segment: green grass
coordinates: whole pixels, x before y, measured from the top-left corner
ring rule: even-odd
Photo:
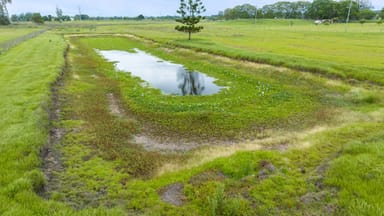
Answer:
[[[382,46],[376,42],[382,40],[381,27],[371,24],[363,25],[350,25],[346,34],[343,25],[315,26],[306,21],[295,21],[291,27],[286,20],[258,20],[256,26],[250,21],[241,20],[228,22],[207,22],[204,32],[194,35],[195,40],[188,42],[183,35],[173,31],[173,22],[113,22],[100,26],[92,22],[82,24],[76,23],[67,28],[64,24],[55,32],[46,33],[17,46],[0,56],[0,110],[2,114],[0,125],[0,215],[382,215],[384,207],[382,200],[383,194],[382,154],[384,133],[383,122],[383,89],[379,86],[357,82],[352,85],[346,82],[295,70],[251,64],[238,59],[245,59],[336,75],[340,77],[382,82]],[[218,79],[217,84],[230,87],[217,95],[198,97],[183,97],[162,95],[159,90],[143,87],[139,79],[114,70],[113,65],[97,55],[93,48],[127,50],[139,48],[164,59],[185,65],[190,69],[198,70]],[[132,136],[140,132],[157,137],[190,140],[206,143],[228,140],[243,140],[238,145],[206,146],[187,153],[173,153],[148,151],[133,142]],[[40,150],[46,144],[50,126],[65,129],[66,134],[60,144],[54,147],[60,153],[63,170],[56,170],[55,175],[59,184],[51,185],[47,200],[38,195],[46,181],[40,168],[42,164]],[[48,111],[51,103],[51,87],[63,69],[66,42],[71,44],[62,85],[57,85],[61,111],[59,119],[50,123]],[[179,207],[163,202],[159,194],[169,184],[182,183],[186,202]],[[65,41],[59,34],[80,33],[102,33],[113,34],[126,32],[152,39],[157,43],[145,40],[104,35],[96,37],[67,37]],[[109,108],[108,94],[113,94],[125,111],[123,116],[114,115]],[[227,59],[193,50],[201,50],[231,57]],[[194,49],[179,49],[187,46]]]
[[[0,60],[1,74],[0,84],[2,121],[1,122],[1,153],[8,157],[1,157],[2,172],[1,185],[5,186],[21,177],[26,172],[34,168],[39,165],[39,159],[36,154],[41,146],[46,140],[46,129],[48,121],[47,111],[50,99],[50,85],[56,78],[60,70],[63,63],[63,50],[65,45],[60,37],[51,34],[47,34],[39,38],[15,47],[12,51],[1,56]],[[25,63],[20,66],[21,59],[26,59]],[[11,169],[16,165],[17,169]],[[53,41],[48,42],[49,38]]]
[[[39,169],[41,165],[40,152],[40,148],[44,146],[47,140],[48,132],[48,110],[50,102],[50,87],[57,77],[63,64],[63,55],[65,44],[61,37],[51,34],[44,34],[44,35],[17,46],[0,57],[0,92],[1,96],[0,107],[2,118],[0,125],[0,188],[0,203],[5,203],[8,205],[0,205],[0,210],[1,214],[8,215],[12,214],[19,215],[24,213],[31,214],[39,210],[28,207],[34,206],[34,202],[39,202],[36,194],[44,183],[44,179],[43,175]]]
[[[356,212],[354,202],[345,204],[343,200],[338,200],[330,180],[326,179],[324,184],[324,174],[320,173],[319,168],[322,164],[327,164],[335,158],[334,153],[344,149],[345,152],[350,151],[346,146],[354,145],[355,141],[366,142],[379,137],[382,131],[375,129],[383,129],[381,124],[360,123],[315,135],[305,138],[313,143],[313,147],[300,150],[296,149],[283,153],[267,151],[247,152],[240,152],[229,157],[221,158],[192,169],[167,174],[147,181],[139,180],[128,181],[120,190],[116,191],[106,200],[101,201],[114,205],[114,200],[124,200],[122,208],[126,208],[128,212],[134,212],[140,215],[197,215],[269,215],[273,214],[282,215],[322,214],[347,215],[351,214],[358,215],[359,212],[380,213],[379,208],[382,208],[380,201],[381,191],[373,197],[363,187],[358,190],[350,189],[355,193],[360,190],[366,197],[366,202],[377,206],[376,212],[363,205]],[[189,201],[182,207],[177,207],[163,203],[159,198],[158,191],[165,186],[175,182],[180,182],[184,184],[184,191]],[[330,170],[335,170],[336,174],[326,174],[339,184],[347,188],[351,187],[349,175],[350,171],[335,165],[345,156],[341,156],[332,163]],[[114,173],[115,178],[119,176],[116,171],[110,170],[106,167],[101,169],[96,166],[87,168],[87,163],[95,163],[93,159],[80,166],[86,169],[77,173],[82,176],[86,173],[91,173],[96,169],[100,170],[86,178],[87,185],[96,174],[99,182],[111,177],[101,177],[107,172]],[[275,171],[269,173],[264,180],[259,177],[263,160],[275,165]],[[376,175],[367,174],[363,170],[360,175],[369,175],[370,180],[380,183],[380,171],[376,169]],[[302,198],[307,194],[314,194],[314,200],[304,204]],[[109,189],[119,185],[118,180],[109,181]],[[348,193],[343,199],[349,199],[354,196]],[[96,160],[97,164],[105,165],[105,163]],[[360,170],[362,166],[356,166],[355,171]],[[376,196],[376,202],[370,201]],[[365,180],[362,184],[369,184]],[[353,211],[346,211],[349,207]],[[359,202],[364,202],[361,197]]]
[[[383,181],[384,183],[383,170],[383,137],[383,130],[381,127],[382,123],[379,125],[374,125],[374,129],[378,132],[372,137],[368,137],[363,140],[356,140],[345,146],[342,152],[342,156],[333,161],[331,168],[328,172],[327,175],[326,183],[340,189],[339,198],[340,205],[345,208],[348,215],[383,215],[384,211],[384,206],[382,201]]]
[[[127,184],[130,189],[124,194],[132,199],[129,206],[149,214],[161,210],[162,214],[192,215],[196,214],[211,215],[301,215],[309,214],[322,215],[326,214],[339,215],[361,215],[361,213],[368,215],[380,215],[383,206],[379,198],[383,195],[382,190],[377,190],[375,195],[371,196],[370,190],[380,189],[382,181],[380,167],[380,162],[375,163],[377,147],[372,146],[371,155],[375,155],[371,163],[367,154],[365,158],[366,162],[361,164],[359,160],[349,160],[348,152],[353,151],[358,155],[366,152],[351,146],[356,142],[368,142],[379,139],[382,134],[382,123],[372,123],[360,122],[344,127],[308,136],[303,140],[309,141],[313,144],[311,148],[295,149],[282,153],[268,151],[246,152],[240,152],[229,157],[221,158],[193,169],[167,174],[151,181],[135,181]],[[185,184],[185,191],[189,202],[181,208],[165,206],[157,198],[157,191],[164,186],[173,182],[181,182]],[[267,161],[275,166],[275,171],[269,173],[266,179],[260,179],[261,164]],[[369,183],[364,179],[360,181],[362,185],[356,184],[359,180],[351,182],[350,180],[360,176],[367,176],[371,179]],[[351,192],[347,195],[343,190],[339,196],[335,191],[336,184]],[[314,198],[307,201],[303,201],[304,196],[312,193]],[[143,189],[147,194],[145,203],[141,196]],[[325,175],[321,169],[329,167],[330,171]],[[360,206],[355,206],[354,197],[360,202]],[[356,164],[350,167],[346,163]],[[370,183],[377,183],[371,188]],[[335,153],[342,151],[341,156]],[[366,165],[366,170],[360,165]],[[354,172],[348,169],[353,167]],[[339,161],[344,161],[341,165]],[[367,173],[367,169],[372,171]]]
[[[173,50],[170,54],[156,44],[143,44],[131,39],[119,37],[98,37],[94,38],[73,38],[71,42],[75,48],[70,56],[73,65],[68,79],[66,95],[70,98],[67,115],[81,122],[68,128],[71,132],[67,137],[63,151],[68,168],[62,175],[63,183],[56,195],[57,199],[81,208],[102,205],[108,205],[122,208],[129,212],[146,215],[158,212],[162,215],[245,215],[255,214],[264,215],[276,214],[285,215],[312,213],[325,214],[328,210],[335,214],[343,214],[345,208],[337,201],[337,196],[331,187],[325,189],[317,187],[318,181],[323,182],[325,174],[315,171],[326,161],[333,161],[335,153],[351,142],[357,140],[364,140],[362,133],[368,137],[375,137],[377,133],[375,126],[363,127],[347,126],[341,129],[330,130],[295,142],[311,142],[311,148],[294,149],[286,153],[271,151],[242,152],[188,169],[144,180],[130,171],[135,164],[130,163],[132,155],[124,155],[125,149],[137,149],[144,164],[148,153],[144,150],[130,145],[128,141],[119,141],[120,137],[133,135],[136,130],[125,130],[118,122],[123,120],[110,115],[105,95],[110,92],[122,99],[128,112],[139,120],[139,125],[131,125],[135,128],[141,124],[157,122],[163,115],[183,118],[182,114],[192,115],[196,112],[198,117],[209,105],[223,99],[220,95],[204,97],[178,97],[161,95],[159,91],[142,87],[139,80],[120,73],[116,74],[111,63],[104,62],[91,48],[129,50],[139,48],[155,54],[165,59],[181,63],[219,78],[224,84],[227,76],[231,78],[230,88],[225,95],[229,101],[244,96],[251,91],[236,90],[236,82],[241,83],[245,89],[249,89],[245,81],[255,77],[283,89],[300,94],[301,99],[307,97],[316,102],[317,106],[326,109],[338,108],[359,110],[370,106],[372,111],[377,110],[382,102],[381,97],[372,96],[373,90],[356,91],[346,85],[329,85],[326,79],[310,75],[304,76],[298,72],[282,71],[269,67],[252,70],[241,63],[227,63],[236,69],[232,71],[226,68],[227,72],[223,74],[216,71],[223,71],[214,58],[206,55],[202,57],[186,50]],[[179,208],[166,204],[160,200],[158,193],[164,186],[177,182],[183,182],[188,202],[185,206]],[[250,118],[249,111],[233,108],[229,102],[220,109],[235,109],[237,114],[236,118],[228,119],[228,127],[235,127],[242,114]],[[269,173],[267,180],[258,178],[262,161],[267,161],[277,167],[275,172]],[[182,133],[182,129],[175,118],[167,119],[169,128],[162,126],[157,132],[177,130]],[[269,124],[258,119],[252,121],[264,123],[267,127],[273,123],[272,119],[283,120],[284,114],[277,108],[275,116],[261,116],[268,119]],[[321,202],[302,203],[302,197],[312,192]],[[330,114],[320,113],[313,117],[306,116],[305,120],[319,123],[321,118],[329,118]],[[246,98],[242,104],[242,108],[247,107],[244,103],[268,107],[272,106]],[[185,158],[173,157],[167,158],[175,163],[184,163],[191,156],[185,154]],[[212,118],[208,121],[204,118],[197,126],[221,120]],[[217,129],[222,134],[228,131],[215,127],[207,136],[213,136]],[[195,136],[191,125],[187,125],[189,138]],[[162,165],[161,155],[154,162],[157,168]],[[191,105],[204,100],[206,106],[196,107]],[[109,134],[117,135],[114,139],[101,139]],[[140,166],[150,173],[151,164]],[[340,93],[341,97],[326,96]],[[101,191],[107,191],[105,195],[97,195]],[[100,188],[101,185],[109,184],[108,188]],[[189,56],[188,61],[179,56]],[[77,176],[86,177],[86,182]],[[304,111],[302,104],[298,110]],[[121,147],[117,143],[127,143]],[[303,103],[295,98],[294,102]],[[292,123],[298,129],[298,123]],[[80,131],[74,128],[85,128]],[[90,138],[85,134],[93,134]],[[95,201],[89,197],[97,197]],[[155,111],[162,112],[160,116]]]
[[[59,203],[51,201],[45,201],[37,194],[45,183],[45,178],[40,168],[42,164],[40,156],[40,150],[47,142],[49,127],[48,111],[50,105],[51,85],[57,78],[62,69],[64,62],[64,52],[66,45],[62,37],[51,33],[47,33],[19,45],[0,56],[0,110],[2,114],[0,126],[0,215],[68,215],[73,214],[72,210]],[[103,212],[102,210],[85,210],[83,215],[95,214]]]
[[[288,72],[281,72],[271,67],[258,68],[248,67],[234,61],[225,62],[206,55],[199,55],[193,52],[185,50],[176,50],[169,54],[163,49],[154,45],[146,44],[124,38],[109,38],[94,38],[80,39],[81,44],[76,41],[75,45],[89,54],[88,60],[95,59],[100,70],[105,67],[110,79],[118,76],[122,97],[131,111],[143,121],[150,125],[158,134],[165,133],[184,138],[198,137],[204,140],[243,138],[249,136],[253,136],[264,129],[275,127],[305,126],[305,122],[317,121],[315,113],[321,109],[333,105],[322,103],[326,98],[322,95],[335,91],[345,91],[324,86],[324,80],[309,79],[299,80],[300,74]],[[227,87],[218,94],[209,96],[197,97],[185,97],[162,95],[159,90],[141,87],[141,81],[137,78],[133,78],[123,73],[115,73],[111,63],[105,63],[103,59],[90,48],[95,48],[103,50],[117,49],[122,50],[130,50],[134,48],[140,48],[165,59],[185,65],[188,69],[200,71],[218,79],[217,84]],[[304,93],[304,88],[312,90]],[[244,137],[237,137],[240,133]]]
[[[317,26],[310,21],[293,20],[293,24],[291,27],[288,20],[261,20],[254,24],[253,20],[243,20],[239,21],[204,22],[205,29],[200,33],[193,35],[193,41],[188,41],[185,35],[175,31],[173,22],[163,22],[149,21],[141,23],[128,23],[124,27],[119,25],[98,27],[97,32],[104,32],[129,33],[171,45],[185,47],[240,59],[276,65],[325,74],[342,78],[364,80],[384,84],[383,64],[384,46],[378,42],[384,39],[382,26],[373,23],[362,26],[357,23],[350,24],[346,33],[344,24],[323,25]]]
[[[0,44],[4,42],[10,41],[17,38],[39,30],[41,30],[40,29],[29,27],[31,28],[21,27],[22,28],[16,27],[0,27]]]

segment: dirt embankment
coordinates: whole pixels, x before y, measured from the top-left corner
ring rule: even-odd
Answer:
[[[44,174],[46,179],[46,183],[42,191],[41,190],[41,195],[46,198],[49,198],[50,192],[54,190],[59,184],[59,179],[57,173],[63,171],[63,166],[61,160],[61,155],[58,147],[61,143],[61,141],[65,134],[65,130],[58,124],[61,114],[61,106],[59,90],[64,86],[63,80],[65,75],[68,68],[68,61],[67,56],[69,51],[69,47],[68,45],[64,53],[65,62],[59,75],[55,82],[51,86],[51,105],[49,111],[50,126],[48,142],[41,150],[41,155],[43,162],[42,170]]]

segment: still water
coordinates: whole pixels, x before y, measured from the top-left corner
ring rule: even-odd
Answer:
[[[160,89],[164,94],[179,95],[209,95],[218,93],[223,88],[218,86],[214,83],[215,79],[197,71],[189,71],[184,68],[183,65],[172,63],[161,59],[135,48],[133,53],[124,51],[110,50],[107,51],[97,50],[97,52],[110,62],[115,62],[116,70],[130,72],[133,76],[137,76],[148,83],[152,87]]]

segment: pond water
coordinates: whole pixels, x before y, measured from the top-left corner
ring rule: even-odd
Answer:
[[[164,94],[179,95],[209,95],[218,93],[222,87],[218,86],[214,83],[215,79],[197,71],[189,71],[184,68],[183,65],[172,63],[161,59],[138,49],[134,49],[135,52],[130,52],[114,50],[110,50],[106,51],[102,50],[97,50],[97,52],[110,62],[115,62],[116,70],[130,72],[133,76],[137,76],[148,83],[152,87],[160,89]]]

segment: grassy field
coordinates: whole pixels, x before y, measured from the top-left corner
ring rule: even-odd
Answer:
[[[377,43],[383,39],[382,26],[374,24],[351,24],[345,33],[345,25],[316,26],[306,21],[265,20],[251,21],[242,20],[227,22],[206,22],[204,32],[193,35],[193,41],[186,41],[186,36],[173,30],[174,23],[153,21],[137,22],[86,23],[63,26],[14,47],[0,57],[0,88],[2,119],[0,127],[0,215],[384,215],[383,180],[384,113],[382,45]],[[159,90],[145,87],[140,79],[115,70],[113,63],[105,61],[94,49],[131,51],[138,48],[166,60],[185,65],[188,69],[201,71],[217,79],[217,84],[228,87],[215,95],[198,97],[163,95]],[[44,156],[44,150],[53,153]]]
[[[57,77],[64,63],[63,54],[64,54],[65,44],[62,38],[53,34],[45,34],[35,39],[31,40],[16,47],[4,54],[0,56],[0,83],[1,104],[0,143],[0,170],[1,174],[0,183],[0,214],[5,215],[31,215],[39,211],[39,206],[35,204],[42,200],[37,194],[45,182],[43,173],[40,171],[41,161],[39,150],[46,144],[49,128],[49,116],[48,112],[50,104],[50,87]],[[16,31],[16,34],[26,34],[27,30]],[[23,59],[24,64],[20,64]]]
[[[192,48],[196,50],[209,52],[243,60],[247,60],[308,71],[326,74],[333,76],[350,79],[367,80],[383,84],[384,80],[383,70],[384,46],[378,42],[384,39],[383,33],[384,26],[373,23],[363,25],[355,23],[349,25],[346,32],[346,24],[322,25],[316,26],[311,21],[263,20],[257,21],[255,25],[253,20],[245,20],[241,21],[215,22],[205,22],[205,29],[201,33],[194,35],[194,40],[188,42],[185,35],[173,30],[174,23],[150,22],[144,22],[123,27],[117,25],[113,26],[97,27],[100,32],[130,33],[171,45]]]
[[[36,31],[40,30],[42,28],[32,27],[26,27],[22,26],[24,27],[0,27],[0,44],[4,42],[12,40],[18,37],[23,36]]]

